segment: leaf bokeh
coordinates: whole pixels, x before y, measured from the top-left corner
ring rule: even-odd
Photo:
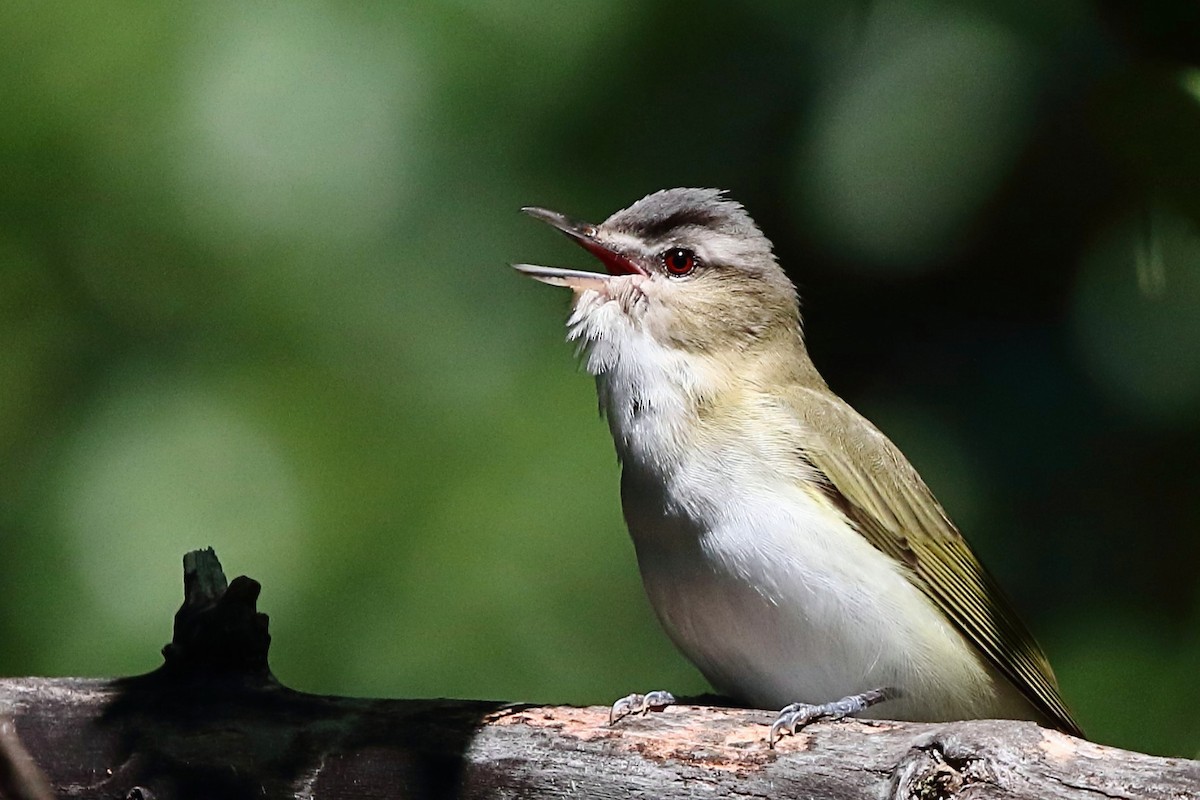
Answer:
[[[115,676],[153,669],[179,597],[179,557],[212,544],[229,570],[262,580],[277,675],[295,688],[340,694],[457,696],[591,704],[650,687],[697,693],[705,684],[660,634],[642,593],[619,511],[616,463],[589,384],[562,339],[566,297],[512,274],[509,261],[582,264],[583,255],[515,212],[532,203],[598,219],[654,189],[677,185],[724,186],[754,214],[802,291],[810,349],[832,386],[886,430],[908,454],[1038,631],[1081,722],[1098,740],[1163,754],[1200,755],[1200,724],[1188,699],[1200,661],[1200,246],[1199,51],[1175,23],[1187,4],[936,2],[760,4],[740,10],[710,2],[331,4],[120,3],[8,4],[0,12],[0,673]]]

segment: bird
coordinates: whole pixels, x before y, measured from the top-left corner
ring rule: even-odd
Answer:
[[[831,390],[814,365],[805,344],[797,290],[777,260],[772,244],[742,205],[717,188],[675,188],[656,191],[594,225],[536,206],[521,210],[561,231],[602,263],[603,273],[524,263],[511,266],[540,282],[573,290],[567,333],[595,384],[620,464],[622,509],[647,597],[667,635],[718,692],[753,708],[781,709],[768,734],[770,745],[816,720],[851,716],[918,721],[945,721],[987,718],[1026,719],[1082,738],[1044,652],[911,463],[883,433]],[[675,699],[663,690],[621,698],[613,715],[663,708]]]

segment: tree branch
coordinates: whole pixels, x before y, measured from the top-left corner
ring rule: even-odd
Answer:
[[[17,678],[0,680],[0,702],[60,797],[191,798],[322,798],[375,797],[550,798],[682,797],[943,798],[1200,798],[1200,762],[1160,758],[1096,745],[1024,722],[978,721],[941,724],[862,722],[818,723],[770,750],[764,741],[773,712],[685,706],[607,726],[607,708],[515,706],[483,701],[354,699],[303,694],[280,685],[267,669],[267,619],[254,608],[259,584],[240,577],[226,587],[214,555],[208,550],[185,561],[186,597],[164,665],[148,675],[119,680]]]

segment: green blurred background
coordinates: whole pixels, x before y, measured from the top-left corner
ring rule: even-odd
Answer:
[[[704,691],[703,679],[669,647],[644,600],[619,510],[617,465],[592,390],[562,338],[567,296],[511,273],[513,260],[584,267],[587,256],[516,210],[535,203],[596,220],[661,186],[725,186],[762,224],[803,294],[811,351],[833,387],[887,431],[913,460],[1039,633],[1082,723],[1097,740],[1158,753],[1200,755],[1195,693],[1200,665],[1200,149],[1200,23],[1194,3],[982,2],[701,2],[161,3],[157,1],[0,5],[0,674],[125,675],[154,669],[180,597],[180,556],[212,544],[229,572],[259,578],[274,637],[272,666],[289,686],[322,693],[601,703],[633,690]]]

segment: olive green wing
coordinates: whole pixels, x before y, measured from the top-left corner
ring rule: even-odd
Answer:
[[[914,582],[1003,675],[1007,677],[1035,707],[1064,732],[1083,737],[1083,733],[1064,704],[1048,660],[992,576],[982,566],[913,467],[891,441],[844,402],[824,389],[805,390],[810,395],[795,407],[806,409],[804,424],[817,435],[802,454],[824,479],[827,496],[875,547],[910,567]],[[847,430],[855,430],[861,435],[845,436]]]

